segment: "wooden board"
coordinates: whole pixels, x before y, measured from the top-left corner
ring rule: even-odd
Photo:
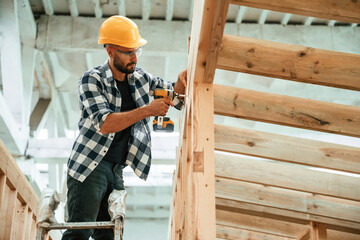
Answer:
[[[245,229],[251,231],[260,232],[264,234],[276,235],[280,237],[294,238],[302,232],[304,228],[303,224],[290,223],[285,221],[265,218],[260,216],[249,216],[251,215],[235,212],[230,212],[218,209],[216,211],[217,221],[216,219],[217,225],[221,225],[225,226]]]
[[[9,183],[11,184],[14,189],[16,189],[21,198],[27,203],[29,207],[32,211],[37,212],[39,200],[39,198],[26,178],[17,165],[15,161],[7,150],[5,146],[0,139],[0,168],[5,174]]]
[[[233,87],[218,85],[214,85],[214,108],[215,114],[241,118],[258,121],[271,123],[307,129],[358,137],[360,137],[360,107],[331,103],[320,101],[288,96],[243,89]]]
[[[360,55],[325,50],[307,47],[248,38],[238,36],[224,35],[222,42],[217,64],[217,68],[228,70],[270,77],[334,87],[360,91]]]
[[[219,150],[231,152],[277,160],[330,169],[332,169],[360,174],[360,148],[353,147],[301,138],[258,131],[220,125],[215,125],[215,148]]]
[[[233,155],[228,155],[219,153],[215,153],[216,176],[255,183],[259,183],[268,186],[273,186],[313,193],[353,200],[360,201],[360,178],[320,171],[297,165],[272,161],[266,161],[250,159],[247,157],[240,157]]]
[[[301,220],[308,220],[308,215],[313,215],[314,217],[321,216],[330,218],[332,219],[327,222],[332,223],[334,219],[341,219],[356,222],[360,224],[360,201],[355,201],[342,199],[303,192],[262,185],[263,184],[258,184],[217,177],[216,180],[216,197],[233,200],[281,209],[305,213],[303,216],[307,217]]]
[[[294,14],[335,20],[346,22],[360,23],[360,3],[356,0],[326,0],[308,1],[286,0],[274,0],[270,1],[266,0],[231,0],[231,3],[234,4],[251,7]]]
[[[216,207],[217,209],[229,212],[236,212],[245,214],[250,215],[259,216],[272,219],[280,220],[291,223],[295,223],[304,225],[308,225],[311,221],[322,222],[327,224],[328,229],[330,229],[356,235],[360,235],[360,224],[352,221],[343,220],[339,219],[332,219],[327,217],[317,216],[312,215],[304,213],[267,206],[260,205],[256,204],[243,202],[229,199],[220,198],[216,197]],[[301,234],[300,232],[298,236]]]
[[[222,225],[218,225],[216,226],[217,232],[217,238],[233,240],[247,239],[266,240],[295,240],[295,238],[291,238],[279,236],[277,235],[265,234],[260,232],[252,231],[240,228],[231,227]]]

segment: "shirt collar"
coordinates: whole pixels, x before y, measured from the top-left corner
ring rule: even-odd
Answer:
[[[109,64],[109,59],[107,59],[103,66],[103,70],[104,68],[106,78],[109,83],[115,80],[114,79],[114,78],[111,70]],[[132,73],[133,74],[128,74],[126,75],[128,80],[132,78],[134,74]]]

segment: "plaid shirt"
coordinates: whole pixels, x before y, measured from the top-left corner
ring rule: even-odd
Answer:
[[[68,161],[68,172],[70,176],[82,182],[86,179],[97,166],[106,154],[116,133],[103,134],[99,131],[108,114],[121,111],[122,100],[111,71],[107,60],[104,65],[96,67],[84,73],[79,82],[79,91],[81,116],[78,124],[80,132],[74,143],[70,157]],[[134,124],[131,130],[128,146],[128,154],[126,160],[126,164],[130,166],[139,178],[146,180],[149,173],[151,162],[151,138],[149,124],[150,118],[148,117]],[[130,86],[131,94],[138,108],[144,106],[150,103],[150,95],[153,95],[155,89],[160,88],[173,89],[174,83],[167,82],[158,77],[151,75],[140,68],[136,68],[133,74],[128,74],[127,79]],[[173,103],[177,109],[181,109],[183,102],[178,99],[174,99]]]

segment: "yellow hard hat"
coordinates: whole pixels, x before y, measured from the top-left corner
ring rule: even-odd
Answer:
[[[115,15],[117,16],[112,16],[103,22],[100,29],[100,33],[98,41],[99,44],[112,44],[128,48],[137,48],[147,43],[147,41],[141,37],[139,33],[138,26],[130,19],[126,17]]]

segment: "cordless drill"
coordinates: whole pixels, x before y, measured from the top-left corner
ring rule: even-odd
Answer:
[[[173,132],[174,130],[174,124],[172,120],[168,117],[158,116],[156,116],[153,121],[153,131],[158,132]],[[183,97],[186,95],[182,95],[175,92],[171,90],[163,89],[156,89],[154,93],[154,97],[155,99],[166,98],[171,100],[171,101],[177,96]]]

